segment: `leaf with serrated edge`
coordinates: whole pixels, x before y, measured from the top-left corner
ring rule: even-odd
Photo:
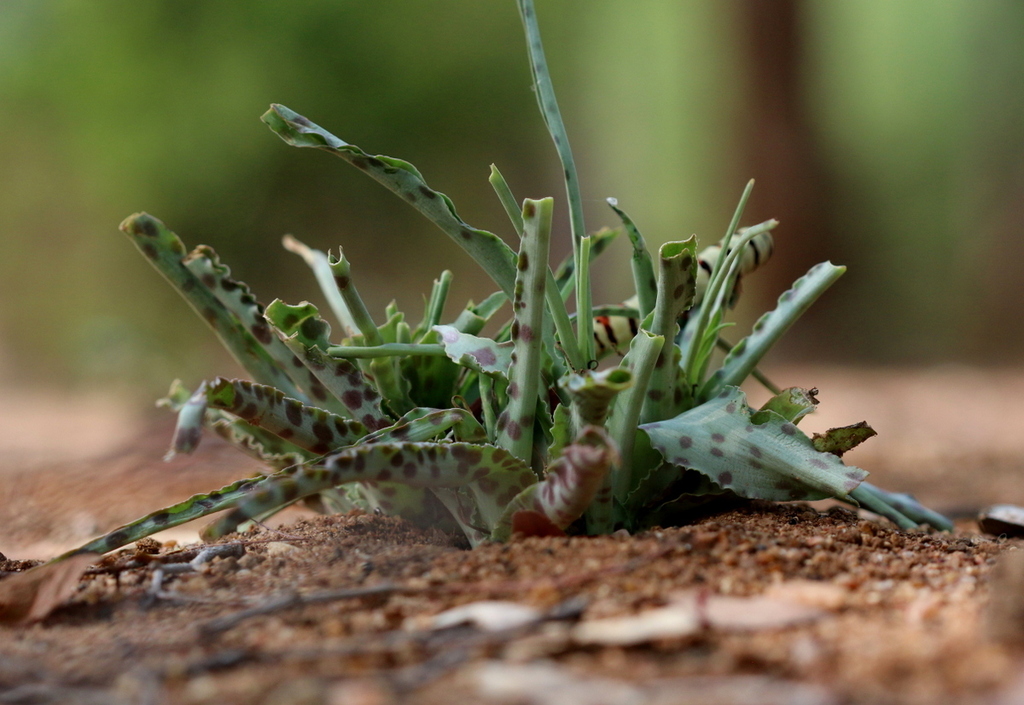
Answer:
[[[756,322],[750,335],[736,344],[726,357],[721,368],[714,373],[703,386],[699,395],[701,399],[708,399],[719,393],[723,387],[741,384],[772,346],[820,295],[846,271],[845,267],[834,265],[830,262],[823,262],[814,266],[789,289],[780,296],[776,308],[765,314]]]
[[[640,426],[649,436],[652,444],[668,462],[697,470],[710,478],[720,486],[744,497],[778,501],[822,499],[828,497],[846,499],[867,475],[862,469],[844,465],[837,456],[817,451],[810,439],[793,424],[772,412],[767,412],[772,417],[758,426],[751,422],[751,411],[741,390],[728,386],[714,399],[672,419]]]
[[[276,363],[278,368],[291,378],[296,385],[306,393],[298,397],[286,388],[280,387],[289,396],[336,413],[346,414],[344,407],[338,399],[331,396],[314,374],[297,359],[295,355],[272,331],[264,314],[264,308],[245,283],[231,278],[231,269],[221,262],[214,249],[201,244],[182,260],[183,264],[205,284],[222,304],[237,317]],[[257,379],[264,384],[270,384],[267,380]]]
[[[291,475],[301,466],[291,466],[268,476],[261,475],[236,481],[217,490],[207,493],[196,494],[181,502],[158,510],[114,530],[81,546],[52,559],[49,563],[55,563],[74,555],[85,553],[106,553],[156,533],[237,505],[245,497],[249,494],[254,486],[265,479]]]
[[[358,441],[359,446],[369,443],[422,442],[438,438],[457,425],[472,417],[468,411],[461,409],[434,409],[418,407],[405,414],[400,420],[391,426],[367,435]]]
[[[246,454],[278,470],[314,459],[316,455],[302,449],[287,441],[226,412],[218,409],[208,409],[206,413],[205,427]]]
[[[536,481],[536,476],[528,465],[503,449],[492,446],[462,443],[376,443],[350,448],[329,456],[322,462],[303,466],[291,475],[275,475],[260,483],[249,498],[203,535],[209,539],[222,535],[221,527],[233,527],[245,520],[305,496],[349,482],[397,482],[414,487],[433,488],[466,487],[470,490],[485,526],[492,527],[513,498]]]
[[[256,380],[274,386],[295,398],[306,399],[253,334],[214,294],[206,284],[183,264],[186,252],[182,241],[159,220],[145,213],[138,213],[126,218],[120,227],[156,269],[177,290],[212,329],[235,358]]]
[[[340,400],[345,411],[344,415],[359,421],[370,430],[387,427],[393,422],[380,408],[381,397],[356,365],[348,360],[330,357],[326,352],[329,345],[330,326],[320,315],[315,306],[305,301],[297,305],[289,305],[276,299],[267,308],[265,314],[267,319],[283,341],[295,355],[299,357],[331,395]]]
[[[230,380],[217,377],[212,384],[207,385],[205,392],[208,404],[213,407],[222,409],[320,456],[355,443],[368,432],[363,424],[289,398],[276,389],[242,380]]]
[[[339,156],[366,173],[395,193],[401,196],[438,226],[478,262],[507,295],[512,296],[515,277],[515,254],[502,240],[492,233],[471,227],[459,218],[451,201],[447,196],[428,187],[420,173],[410,163],[382,155],[371,156],[356,146],[347,143],[295,112],[281,105],[274,105],[261,119],[279,136],[293,146],[318,148]]]

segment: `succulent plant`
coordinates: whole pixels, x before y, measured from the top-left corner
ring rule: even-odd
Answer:
[[[906,496],[890,494],[863,482],[867,472],[842,462],[840,455],[875,433],[862,423],[810,438],[797,425],[815,406],[814,390],[777,389],[756,369],[759,361],[795,320],[846,270],[825,261],[793,284],[738,344],[728,345],[720,338],[740,280],[770,257],[775,220],[739,227],[753,181],[748,184],[721,241],[698,252],[695,238],[664,244],[653,257],[633,220],[609,198],[622,228],[586,234],[575,166],[551,86],[531,0],[519,0],[539,106],[563,164],[572,233],[572,256],[553,269],[548,265],[553,199],[517,201],[497,168],[489,177],[519,240],[518,253],[493,233],[466,225],[447,196],[431,188],[416,168],[403,160],[366,153],[284,106],[274,105],[261,119],[288,145],[314,148],[341,158],[400,196],[460,245],[492,278],[498,291],[446,319],[444,309],[452,274],[446,271],[435,281],[422,318],[414,328],[392,303],[378,325],[357,293],[354,270],[342,252],[326,254],[287,236],[284,246],[308,262],[331,309],[339,334],[310,303],[262,305],[206,245],[188,253],[180,239],[157,219],[142,213],[127,218],[120,228],[210,326],[255,381],[216,379],[190,391],[176,382],[163,404],[179,413],[171,454],[192,452],[206,428],[266,463],[271,471],[159,510],[66,554],[111,550],[167,527],[230,508],[204,532],[217,537],[300,500],[329,512],[359,508],[398,514],[416,522],[462,530],[471,543],[506,539],[513,533],[602,533],[685,521],[696,505],[727,497],[785,501],[833,498],[865,506],[908,528],[924,523],[946,530],[950,523]],[[630,240],[635,297],[623,305],[594,308],[590,296],[590,264],[623,231]],[[752,409],[738,386],[753,375],[776,394],[761,409]],[[508,301],[512,316],[493,336],[481,334]],[[600,368],[599,359],[617,351],[625,356]],[[720,364],[714,354],[719,346],[728,350]]]

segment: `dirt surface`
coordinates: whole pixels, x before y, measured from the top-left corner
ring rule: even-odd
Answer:
[[[277,527],[226,538],[222,555],[184,572],[172,572],[199,552],[183,545],[196,534],[192,527],[113,555],[83,578],[68,604],[31,626],[0,626],[0,703],[267,703],[353,704],[482,702],[556,704],[699,703],[1024,703],[1024,555],[1020,540],[981,535],[969,515],[996,501],[1024,504],[1024,434],[1014,427],[1024,419],[1024,374],[948,369],[913,373],[823,370],[784,383],[819,385],[824,408],[809,430],[869,418],[882,435],[851,458],[885,488],[913,492],[925,503],[960,516],[956,533],[902,532],[873,516],[823,504],[755,504],[697,519],[692,525],[628,536],[527,539],[467,551],[458,539],[387,517],[355,514],[322,518],[297,509],[279,518]],[[160,462],[171,432],[166,419],[133,418],[129,441],[117,436],[76,459],[21,436],[15,441],[36,450],[0,464],[0,549],[7,557],[0,571],[14,571],[163,505],[258,471],[258,467],[211,438],[195,456]],[[473,623],[461,623],[447,610],[476,603]]]

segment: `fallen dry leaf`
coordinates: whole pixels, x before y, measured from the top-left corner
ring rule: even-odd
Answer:
[[[443,629],[470,623],[483,631],[499,631],[521,627],[540,621],[542,614],[535,608],[508,601],[480,601],[451,608],[431,618],[429,629]]]
[[[713,595],[708,597],[702,608],[702,616],[705,623],[713,629],[725,631],[750,631],[786,628],[816,620],[826,615],[825,611],[818,607],[791,600],[763,596],[741,597],[717,596]]]
[[[75,555],[60,562],[38,566],[0,581],[0,623],[27,623],[42,620],[74,593],[79,579],[89,565],[95,562],[100,554],[87,553]]]
[[[584,621],[572,629],[572,638],[578,645],[628,646],[640,644],[660,639],[685,637],[699,632],[702,626],[695,605],[680,603],[664,607],[647,610],[635,615],[622,617]]]
[[[832,611],[841,609],[847,605],[851,592],[843,586],[830,582],[798,579],[786,581],[770,586],[765,592],[763,596]]]
[[[575,643],[586,645],[625,646],[641,644],[659,639],[687,637],[707,628],[722,631],[750,631],[779,629],[806,623],[823,617],[828,613],[819,607],[794,600],[768,596],[734,597],[689,592],[681,594],[676,600],[664,607],[647,610],[631,616],[585,621],[577,625],[571,633]]]

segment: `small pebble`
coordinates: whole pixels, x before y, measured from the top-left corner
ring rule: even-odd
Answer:
[[[1007,504],[999,504],[986,508],[980,513],[977,521],[980,530],[986,533],[994,535],[1006,535],[1010,537],[1019,537],[1024,536],[1024,508]]]
[[[298,552],[301,550],[295,546],[284,542],[278,542],[271,542],[266,545],[266,555],[273,557],[281,557],[293,554]]]

